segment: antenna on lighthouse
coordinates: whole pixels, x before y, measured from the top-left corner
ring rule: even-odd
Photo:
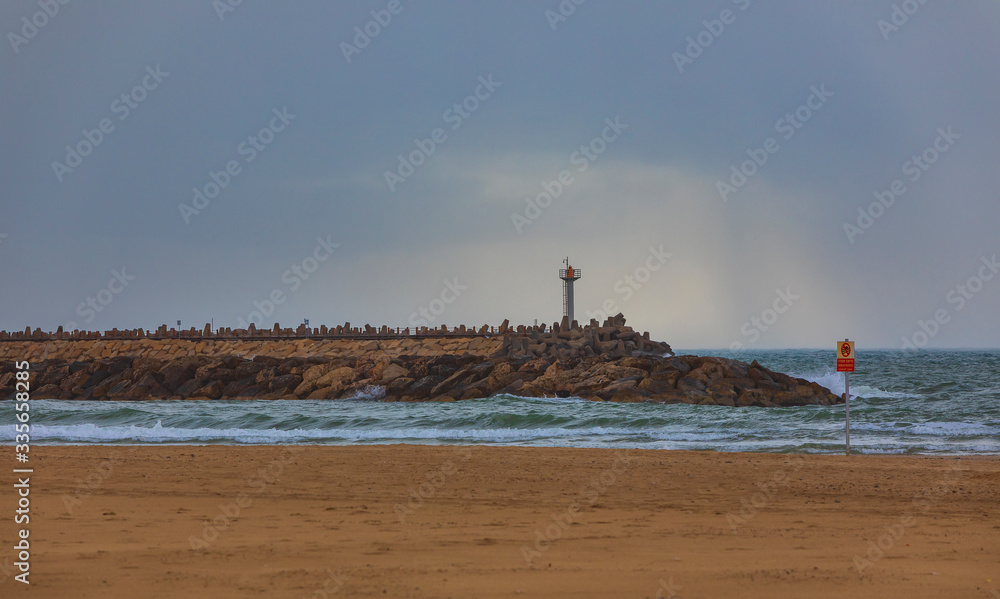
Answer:
[[[563,280],[563,309],[564,317],[567,317],[571,324],[574,320],[574,300],[573,285],[575,280],[579,279],[582,275],[582,271],[571,267],[568,256],[564,260],[565,268],[559,270],[559,278]]]

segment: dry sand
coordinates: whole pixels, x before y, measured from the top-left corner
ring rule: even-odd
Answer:
[[[997,459],[851,456],[805,456],[659,451],[482,447],[396,446],[357,447],[38,447],[32,448],[30,588],[1,573],[1,597],[366,597],[748,597],[1000,598],[1000,463]],[[5,483],[0,498],[2,513],[0,567],[13,561],[15,494]]]

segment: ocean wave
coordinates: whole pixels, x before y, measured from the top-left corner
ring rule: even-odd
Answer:
[[[568,403],[577,403],[586,402],[587,400],[575,397],[567,397],[563,398],[557,397],[535,397],[521,396],[509,394],[500,394],[487,398],[480,398],[464,401],[483,402],[490,401],[494,399],[515,400],[530,403],[547,403],[551,404]]]
[[[365,386],[357,389],[349,395],[342,398],[342,400],[355,400],[380,401],[386,397],[386,391],[385,387],[376,385],[365,385]]]
[[[819,384],[836,395],[841,396],[845,390],[843,374],[832,370],[829,370],[821,374],[791,374],[791,376],[804,379]],[[918,398],[923,396],[910,393],[884,390],[879,388],[861,384],[851,386],[851,398],[868,398],[895,399]]]
[[[36,399],[32,406],[32,440],[42,444],[104,444],[225,445],[280,444],[355,445],[381,444],[502,445],[546,447],[618,447],[762,452],[843,453],[844,436],[844,406],[808,406],[761,409],[736,409],[718,406],[594,402],[572,397],[529,398],[512,395],[445,403],[379,401],[385,389],[372,387],[356,392],[354,401],[303,400],[295,401],[233,400],[194,402],[162,401],[65,401]],[[911,454],[1000,454],[999,352],[976,353],[942,352],[922,354],[872,351],[861,362],[866,369],[851,376],[853,395],[860,400],[851,409],[852,450],[862,453]],[[831,368],[832,351],[777,350],[757,352],[753,357],[773,371],[793,373],[842,394],[844,378]],[[13,443],[14,411],[0,411],[0,445]]]
[[[852,423],[852,430],[863,431],[900,433],[938,437],[950,437],[954,436],[977,437],[981,436],[987,437],[1000,435],[1000,427],[984,423],[956,422],[930,422],[920,423],[898,422],[879,422],[875,423]]]
[[[464,441],[478,443],[504,443],[546,439],[578,439],[635,438],[642,437],[649,440],[692,442],[736,441],[751,432],[744,430],[685,430],[678,427],[666,428],[647,428],[591,426],[578,428],[564,427],[529,428],[475,428],[453,429],[433,427],[417,427],[390,429],[296,429],[198,428],[164,427],[160,421],[151,427],[131,425],[121,426],[100,426],[93,424],[59,425],[35,425],[33,438],[42,442],[98,443],[117,442],[170,443],[227,441],[259,444],[328,441],[353,442],[429,440]]]

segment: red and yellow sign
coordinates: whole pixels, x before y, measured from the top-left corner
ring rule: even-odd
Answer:
[[[854,341],[839,341],[837,344],[837,372],[855,372]]]

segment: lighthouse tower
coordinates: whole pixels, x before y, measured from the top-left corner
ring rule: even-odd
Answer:
[[[563,282],[563,310],[564,316],[568,317],[568,321],[572,323],[574,319],[574,293],[573,289],[574,281],[580,278],[582,274],[581,270],[575,269],[571,266],[567,257],[564,261],[566,268],[559,270],[559,277]]]

